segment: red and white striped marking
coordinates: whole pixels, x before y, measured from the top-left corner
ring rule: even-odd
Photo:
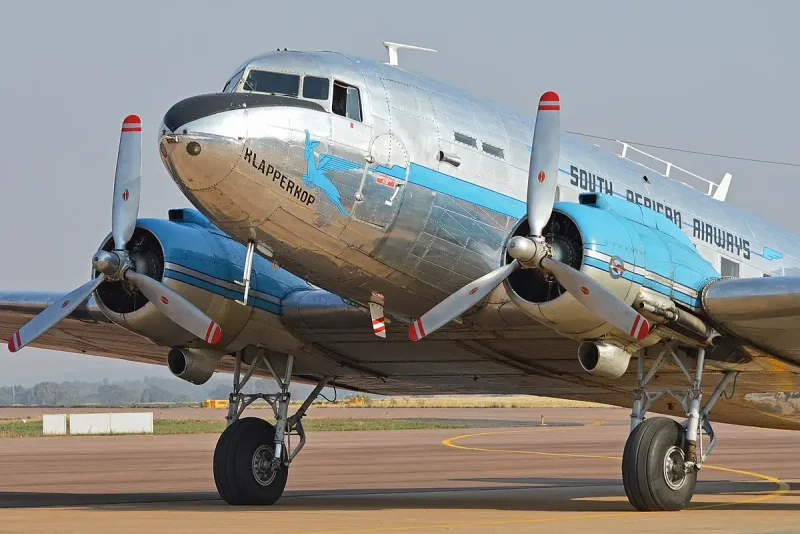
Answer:
[[[413,341],[417,341],[422,338],[426,335],[424,328],[422,324],[421,319],[416,319],[409,328],[409,338]]]
[[[22,344],[19,331],[16,331],[11,337],[8,341],[8,347],[10,352],[15,352],[22,348]]]
[[[538,110],[543,111],[560,111],[560,101],[559,97],[556,92],[550,91],[544,93],[540,99]]]
[[[123,201],[127,201],[129,198],[129,190],[127,189],[125,189],[122,194],[122,197]]]
[[[222,331],[220,326],[215,322],[211,321],[208,327],[207,332],[205,337],[205,341],[211,344],[217,344],[220,340],[222,335]]]
[[[539,183],[544,183],[546,179],[546,175],[544,171],[540,171],[538,174],[537,179]]]
[[[643,340],[649,333],[650,326],[647,320],[641,315],[637,315],[636,319],[635,319],[630,332],[629,335],[634,338],[638,340]]]
[[[142,132],[141,119],[136,115],[130,115],[124,119],[122,127],[122,133],[131,132]]]
[[[373,330],[375,334],[378,334],[382,332],[385,332],[386,328],[384,320],[384,317],[380,317],[373,320],[372,319]]]
[[[160,298],[161,302],[165,305],[168,305],[169,303],[169,301],[167,297],[165,296],[161,296]]]

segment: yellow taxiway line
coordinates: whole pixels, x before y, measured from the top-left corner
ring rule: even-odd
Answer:
[[[625,511],[627,512],[603,512],[561,516],[546,518],[536,518],[512,520],[486,521],[437,524],[424,524],[357,529],[332,530],[297,533],[295,534],[365,534],[383,532],[401,532],[425,530],[439,530],[465,528],[539,524],[620,517],[642,514],[653,515],[653,512]],[[613,456],[572,453],[558,453],[539,451],[499,449],[467,446],[458,444],[454,442],[476,437],[535,431],[531,428],[500,431],[493,431],[460,435],[443,440],[442,444],[447,447],[464,450],[495,453],[522,454],[543,456],[611,460],[621,460],[621,457]],[[690,507],[686,510],[697,510],[726,507],[761,502],[777,498],[787,493],[790,489],[789,484],[775,477],[759,473],[716,466],[705,465],[704,468],[756,478],[776,484],[779,488],[767,494],[740,501],[735,501]],[[595,421],[588,426],[598,426],[606,423],[605,421]],[[674,514],[674,512],[659,512],[666,514]]]

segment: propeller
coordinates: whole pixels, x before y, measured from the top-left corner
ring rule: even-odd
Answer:
[[[507,253],[514,261],[487,274],[458,290],[412,323],[408,330],[411,341],[418,341],[451,321],[481,301],[517,269],[533,269],[544,271],[555,279],[577,300],[594,313],[631,337],[642,341],[648,334],[650,326],[646,319],[599,283],[582,272],[554,259],[552,249],[546,242],[542,233],[552,214],[558,180],[558,164],[560,152],[560,99],[554,91],[543,93],[540,99],[534,131],[527,187],[527,218],[530,230],[529,237],[515,236],[507,244]]]
[[[95,269],[100,273],[97,277],[54,302],[12,335],[8,342],[9,350],[15,352],[28,345],[52,328],[88,299],[103,282],[109,280],[123,280],[136,287],[159,311],[179,325],[199,338],[211,344],[219,343],[222,335],[220,326],[182,296],[157,280],[135,271],[135,266],[129,257],[126,247],[132,236],[136,226],[141,190],[141,119],[135,115],[130,115],[123,120],[116,168],[112,206],[112,234],[115,248],[112,252],[100,250],[95,253],[92,262]]]

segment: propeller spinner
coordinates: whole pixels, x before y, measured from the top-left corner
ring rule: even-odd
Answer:
[[[136,227],[141,189],[141,119],[134,114],[123,119],[115,177],[112,207],[112,234],[114,241],[114,250],[110,252],[103,250],[96,251],[92,263],[100,275],[53,303],[12,335],[8,342],[9,350],[15,352],[28,345],[52,328],[71,313],[81,304],[106,280],[124,280],[137,288],[161,312],[176,323],[193,334],[211,344],[219,343],[222,335],[220,326],[182,296],[157,280],[137,272],[129,257],[126,247]]]
[[[544,271],[555,278],[573,297],[598,316],[635,339],[642,340],[649,334],[649,324],[645,318],[609,291],[601,284],[580,271],[553,259],[553,251],[541,233],[552,215],[557,183],[560,148],[560,99],[554,91],[543,93],[539,103],[533,139],[527,187],[527,218],[530,230],[530,236],[514,236],[507,245],[507,253],[514,261],[489,273],[460,289],[413,322],[409,328],[409,336],[412,341],[417,341],[448,323],[482,300],[518,268]]]

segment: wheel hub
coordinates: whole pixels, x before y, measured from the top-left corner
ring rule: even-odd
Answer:
[[[673,490],[679,490],[685,484],[687,475],[684,463],[685,458],[683,450],[676,446],[672,446],[667,452],[664,458],[663,467],[663,471],[664,479],[668,486]]]
[[[276,476],[276,470],[274,466],[274,452],[271,445],[262,445],[256,449],[253,455],[252,464],[252,472],[255,479],[261,486],[269,486],[274,480]]]

